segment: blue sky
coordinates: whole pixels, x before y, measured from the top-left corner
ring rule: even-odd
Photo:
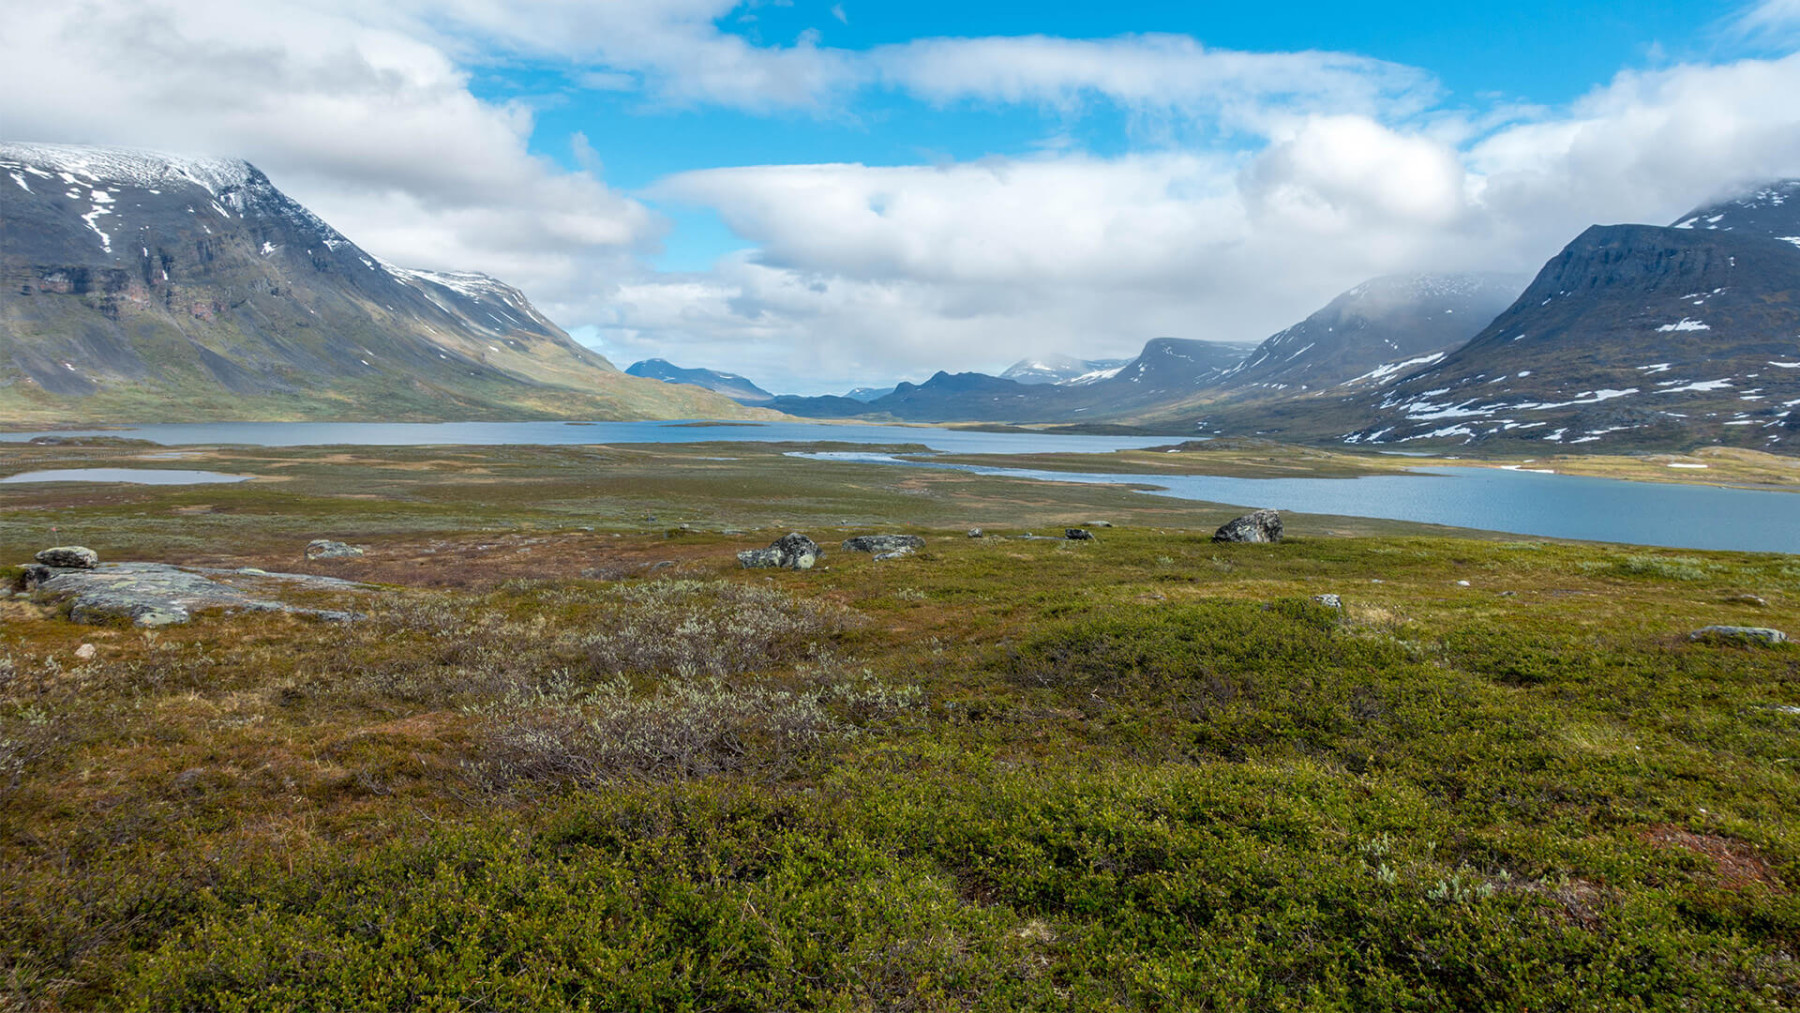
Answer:
[[[1129,356],[1154,336],[1257,342],[1374,275],[1479,270],[1527,276],[1593,222],[1659,222],[1757,181],[1800,172],[1800,0],[1448,3],[874,3],[863,0],[258,0],[90,0],[80,5],[0,0],[9,30],[0,42],[0,120],[16,138],[246,157],[373,254],[413,267],[484,271],[520,287],[552,318],[621,364],[652,356],[740,373],[786,392],[812,393],[925,378],[937,369],[997,371],[1026,355]]]

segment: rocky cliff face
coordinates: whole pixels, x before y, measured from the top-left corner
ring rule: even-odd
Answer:
[[[11,389],[0,419],[155,421],[213,418],[451,418],[581,416],[602,417],[710,415],[737,410],[724,399],[626,378],[601,357],[574,342],[515,289],[482,275],[412,271],[384,264],[276,188],[262,172],[242,160],[192,159],[113,149],[6,144],[0,150],[0,383]]]

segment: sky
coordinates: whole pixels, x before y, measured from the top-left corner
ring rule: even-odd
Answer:
[[[1367,278],[1396,272],[1495,271],[1527,277],[1591,223],[1670,222],[1687,209],[1763,180],[1800,173],[1800,0],[1566,0],[1488,5],[1413,3],[1044,2],[1001,5],[855,0],[284,0],[0,0],[0,133],[10,140],[113,145],[245,158],[367,250],[408,267],[484,271],[517,286],[567,330],[622,366],[648,356],[740,373],[779,393],[824,393],[926,378],[939,369],[996,371],[1029,356],[1129,357],[1154,336],[1258,342]]]

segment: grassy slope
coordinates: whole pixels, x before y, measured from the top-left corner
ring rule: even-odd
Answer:
[[[50,603],[0,602],[0,762],[0,984],[15,1008],[1193,1009],[1792,1009],[1800,1005],[1800,787],[1794,771],[1800,652],[1688,643],[1695,625],[1734,621],[1800,630],[1800,565],[1788,557],[1433,537],[1407,526],[1299,517],[1283,546],[1214,546],[1205,537],[1231,511],[1090,489],[772,459],[774,448],[714,447],[228,451],[163,466],[218,466],[288,479],[206,489],[0,487],[0,559],[18,559],[50,539],[88,542],[107,555],[311,569],[385,582],[348,630],[291,619],[214,617],[158,634],[68,625]],[[845,523],[928,534],[922,555],[890,564],[836,552],[810,574],[741,572],[730,554],[789,527]],[[1094,544],[963,538],[963,526],[1055,526],[1101,512],[1119,524]],[[331,568],[294,560],[305,539],[322,534],[370,545],[369,557]],[[32,464],[106,463],[131,450],[31,447]],[[1309,603],[1326,591],[1345,596],[1342,617]]]

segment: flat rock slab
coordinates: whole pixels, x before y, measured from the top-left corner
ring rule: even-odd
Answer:
[[[841,547],[846,551],[873,553],[885,553],[923,549],[926,544],[923,538],[915,535],[901,534],[872,534],[854,536],[844,541]]]
[[[1784,631],[1768,628],[1728,626],[1717,625],[1705,627],[1690,633],[1689,640],[1715,640],[1759,643],[1771,646],[1787,642],[1788,638]]]
[[[333,578],[267,572],[247,569],[182,568],[160,563],[114,563],[91,569],[58,569],[36,589],[72,599],[71,620],[93,625],[125,618],[138,626],[155,627],[188,622],[196,610],[219,609],[230,611],[277,612],[309,616],[328,621],[345,622],[363,618],[356,612],[302,608],[261,596],[283,590],[368,591],[366,586]]]

